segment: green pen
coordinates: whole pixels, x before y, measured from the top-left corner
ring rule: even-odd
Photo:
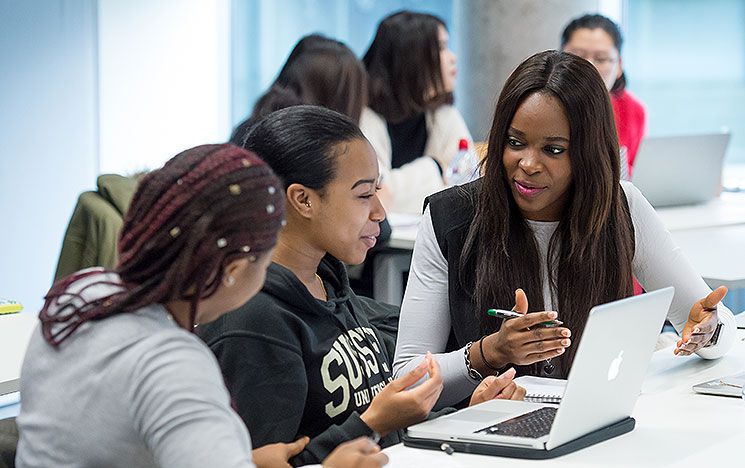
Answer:
[[[487,315],[505,320],[513,318],[521,317],[524,315],[514,311],[510,311],[501,309],[487,309]],[[542,322],[536,325],[543,327],[554,327],[559,326],[563,324],[563,322],[556,320],[552,320],[550,321]]]

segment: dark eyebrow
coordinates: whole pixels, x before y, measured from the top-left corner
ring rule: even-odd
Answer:
[[[553,141],[569,143],[569,139],[565,138],[566,137],[555,136],[553,137],[548,137],[547,136],[546,141],[548,141],[555,142]]]
[[[558,141],[564,142],[567,144],[569,143],[569,139],[559,136],[553,136],[551,137],[546,137],[545,140],[551,142],[560,142]],[[523,138],[525,137],[525,133],[513,127],[510,127],[508,133],[512,133],[519,137]]]
[[[358,186],[364,184],[375,184],[376,180],[374,179],[361,179],[354,183],[354,184],[351,188],[352,190],[356,188]]]

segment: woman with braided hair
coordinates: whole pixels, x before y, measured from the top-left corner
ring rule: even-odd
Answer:
[[[23,402],[19,418],[20,440],[17,455],[17,466],[198,467],[255,466],[280,466],[307,444],[307,438],[288,444],[276,444],[252,452],[247,429],[233,410],[214,356],[191,332],[197,323],[207,323],[246,302],[261,288],[284,215],[283,187],[269,167],[254,154],[231,145],[204,145],[182,152],[142,180],[126,216],[119,241],[119,265],[112,271],[90,267],[53,284],[40,315],[41,324],[31,338],[22,370],[21,387]],[[328,462],[346,467],[364,460],[377,467],[384,458],[365,440],[330,454]]]

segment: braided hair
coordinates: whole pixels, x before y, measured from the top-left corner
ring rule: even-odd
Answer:
[[[147,305],[187,299],[190,303],[190,326],[195,324],[199,301],[213,295],[222,280],[225,267],[236,259],[247,258],[252,262],[275,245],[284,214],[284,191],[280,182],[269,167],[255,154],[229,144],[200,146],[184,151],[170,160],[161,168],[146,175],[138,187],[125,218],[118,245],[120,262],[114,271],[121,281],[111,281],[112,275],[101,275],[102,269],[84,270],[56,282],[45,297],[45,303],[40,313],[44,338],[50,345],[57,346],[88,320],[99,320],[115,314],[135,311]],[[111,285],[113,293],[92,301],[85,301],[82,292],[93,285]],[[101,277],[79,291],[71,292],[68,286],[92,274]]]

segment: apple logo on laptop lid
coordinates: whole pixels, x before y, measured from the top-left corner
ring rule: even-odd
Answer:
[[[620,366],[623,360],[623,355],[625,351],[621,350],[616,358],[612,360],[608,369],[607,380],[611,381],[617,378],[620,370]]]

